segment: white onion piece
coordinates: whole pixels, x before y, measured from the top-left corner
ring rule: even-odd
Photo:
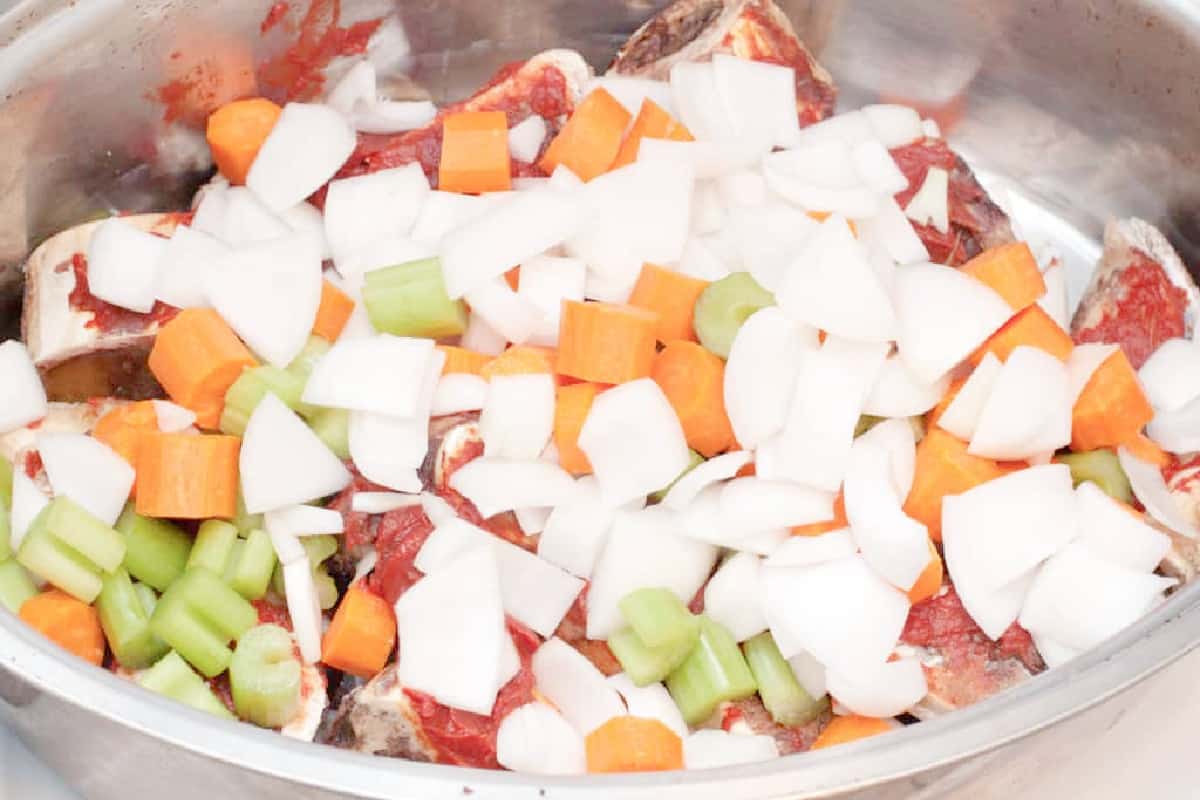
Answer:
[[[300,353],[309,337],[320,302],[322,274],[319,244],[310,235],[291,233],[286,237],[257,243],[233,250],[217,262],[205,277],[206,294],[214,308],[252,350],[273,366],[284,368]]]
[[[796,255],[820,226],[803,211],[779,202],[771,202],[754,208],[738,208],[731,210],[729,225],[743,266],[761,286],[773,292],[785,281],[785,277],[797,262]]]
[[[540,320],[529,339],[530,343],[557,348],[562,304],[564,300],[582,301],[584,297],[587,271],[583,262],[576,259],[545,256],[538,256],[523,263],[520,268],[518,294],[522,299],[533,306],[540,315]]]
[[[351,510],[358,513],[383,514],[399,509],[421,504],[422,500],[420,495],[392,492],[372,491],[370,492],[355,492],[351,499]]]
[[[857,545],[849,528],[843,528],[815,536],[792,536],[770,555],[765,562],[765,567],[799,567],[815,565],[852,556],[857,552]]]
[[[1130,481],[1134,494],[1150,516],[1170,529],[1189,538],[1196,538],[1200,533],[1196,526],[1178,507],[1163,478],[1161,471],[1158,466],[1141,460],[1122,446],[1117,452],[1120,464]]]
[[[454,472],[450,479],[451,487],[472,501],[485,519],[503,511],[531,507],[550,507],[571,502],[576,494],[575,481],[561,467],[541,460],[516,461],[485,456],[473,460]]]
[[[0,402],[0,433],[7,433],[43,418],[46,414],[48,406],[46,394],[40,377],[24,344],[16,340],[8,340],[0,344],[0,383],[4,388],[3,398]]]
[[[833,143],[844,144],[851,147],[877,138],[875,132],[863,111],[852,111],[833,116],[802,129],[796,146],[812,146],[820,144]]]
[[[856,221],[859,241],[879,246],[893,262],[904,265],[929,261],[930,257],[927,249],[894,199],[889,197],[881,200],[876,214],[871,217]]]
[[[328,181],[351,155],[357,143],[354,130],[341,114],[326,105],[294,103],[287,104],[260,149],[247,175],[246,185],[270,210],[278,212],[301,202]]]
[[[681,737],[687,737],[689,729],[671,695],[661,683],[653,683],[644,687],[637,687],[625,672],[621,672],[608,677],[607,682],[617,690],[625,702],[629,715],[649,719],[657,719]]]
[[[306,558],[283,564],[282,570],[285,588],[285,597],[293,634],[296,640],[301,657],[306,664],[315,664],[321,660],[321,644],[322,618],[318,595],[314,584],[312,567]]]
[[[476,218],[504,200],[491,196],[474,196],[436,190],[431,192],[426,196],[419,215],[410,232],[411,239],[419,243],[431,246],[437,246],[446,234]]]
[[[610,505],[619,505],[669,486],[689,465],[688,449],[681,425],[671,405],[657,384],[648,377],[617,386],[598,395],[593,402],[578,438],[578,446],[588,457],[600,487],[603,500]]]
[[[1064,665],[1078,656],[1081,651],[1061,644],[1046,636],[1035,633],[1031,633],[1032,640],[1039,654],[1049,668],[1055,668]]]
[[[601,502],[598,484],[593,476],[585,476],[576,482],[577,489],[573,501],[557,505],[552,510],[538,541],[538,556],[578,576],[587,578],[591,575],[615,516],[615,510]]]
[[[462,337],[460,344],[466,349],[488,355],[499,355],[506,349],[508,342],[504,336],[492,328],[477,315],[471,315],[468,321],[467,328]]]
[[[734,451],[717,456],[701,463],[683,475],[670,489],[663,500],[663,505],[669,508],[679,510],[691,503],[700,492],[711,484],[734,477],[738,471],[751,461],[751,454],[747,451]]]
[[[667,81],[624,76],[611,73],[604,75],[599,75],[589,80],[584,86],[584,97],[597,88],[604,88],[632,115],[637,115],[641,108],[643,101],[648,99],[658,105],[673,116],[677,116],[674,107],[671,86]]]
[[[890,104],[878,104],[863,107],[862,112],[875,135],[884,148],[891,149],[912,143],[925,135],[921,117],[917,111],[907,106]]]
[[[397,600],[395,607],[399,639],[404,642],[397,663],[397,677],[405,687],[429,694],[445,705],[484,715],[491,713],[498,689],[502,652],[511,641],[506,630],[501,598],[499,574],[493,549],[478,546],[463,554],[440,570],[421,579]]]
[[[767,480],[756,476],[734,478],[722,486],[719,499],[719,513],[724,520],[737,520],[737,524],[745,530],[752,532],[824,522],[834,519],[834,494],[787,482]]]
[[[720,176],[716,180],[717,191],[724,205],[731,210],[737,207],[758,207],[767,203],[768,195],[765,179],[760,170],[746,169]]]
[[[688,240],[678,265],[678,270],[685,275],[709,281],[715,281],[727,276],[731,272],[726,265],[701,238],[693,237]]]
[[[264,519],[268,530],[296,537],[315,535],[338,534],[343,533],[343,519],[341,513],[333,509],[301,504],[267,511]]]
[[[585,736],[614,717],[626,715],[626,708],[617,691],[607,681],[602,673],[583,655],[555,636],[549,639],[534,653],[531,666],[537,690],[556,707],[579,734]]]
[[[1143,388],[1153,407],[1160,412],[1170,412],[1181,408],[1200,395],[1200,346],[1188,339],[1176,338],[1162,343],[1137,371]]]
[[[380,334],[370,338],[339,340],[315,365],[302,395],[303,402],[320,406],[370,412],[401,418],[415,417],[420,409],[425,377],[436,351],[432,340]]]
[[[204,289],[204,276],[206,271],[228,252],[228,247],[213,236],[188,226],[178,226],[162,251],[154,292],[157,300],[181,308],[206,306],[208,302]]]
[[[317,436],[273,394],[269,393],[259,403],[247,424],[239,456],[241,486],[247,512],[252,514],[310,501],[336,493],[349,484],[351,477],[347,469]]]
[[[1022,627],[1066,646],[1080,650],[1090,649],[1134,622],[1160,602],[1165,591],[1176,584],[1175,580],[1120,567],[1096,555],[1084,541],[1073,544],[1047,562],[1031,586],[1020,616]]]
[[[1146,427],[1146,435],[1165,450],[1174,453],[1189,453],[1200,450],[1200,396],[1182,407],[1168,412],[1159,411]]]
[[[535,113],[511,128],[508,133],[509,150],[512,157],[521,162],[532,163],[536,160],[540,152],[547,133],[546,121],[539,115]]]
[[[965,441],[969,441],[975,434],[981,415],[1002,368],[1002,362],[992,353],[988,351],[972,372],[957,394],[938,419],[938,426]]]
[[[824,666],[809,653],[802,651],[787,658],[793,673],[806,692],[814,699],[819,699],[827,694],[827,674]]]
[[[863,409],[864,414],[889,418],[909,417],[922,415],[937,405],[949,386],[950,380],[946,375],[930,384],[916,377],[905,362],[895,354],[885,360],[875,384],[868,396]]]
[[[911,657],[883,663],[854,674],[831,671],[827,674],[829,692],[840,704],[856,714],[880,718],[892,717],[906,712],[927,695],[928,689],[924,672],[919,661]]]
[[[949,230],[949,174],[944,168],[934,167],[927,170],[925,181],[910,200],[905,210],[905,214],[916,223],[923,225],[929,225],[945,235]]]
[[[18,469],[13,471],[12,486],[11,531],[11,547],[15,552],[19,549],[31,523],[49,503],[49,499],[42,492],[34,481],[28,477],[24,470]]]
[[[912,486],[915,471],[916,451],[916,438],[912,423],[906,419],[893,419],[882,421],[860,436],[857,441],[871,444],[883,448],[888,454],[892,480],[898,498],[902,499],[907,498]]]
[[[640,588],[657,587],[669,589],[685,603],[689,602],[709,576],[716,559],[716,548],[710,545],[685,539],[677,534],[675,521],[669,509],[652,507],[643,511],[617,513],[605,547],[595,567],[587,598],[587,636],[591,639],[606,639],[625,624],[617,603],[630,592]]]
[[[881,196],[873,189],[862,182],[850,148],[844,143],[831,142],[772,153],[763,158],[764,173],[770,190],[805,210],[823,211],[855,219],[873,216],[879,208]]]
[[[1043,280],[1047,290],[1037,301],[1038,305],[1064,330],[1070,330],[1070,318],[1066,271],[1065,267],[1056,261],[1043,272]]]
[[[339,272],[345,276],[353,273],[352,260],[357,252],[380,241],[404,237],[409,234],[430,191],[428,181],[419,164],[413,163],[404,166],[330,182],[325,203],[324,219],[325,233]]]
[[[722,101],[733,121],[740,147],[753,154],[764,155],[777,146],[785,147],[795,142],[800,133],[799,120],[795,108],[795,70],[789,67],[746,59],[719,53],[712,56],[713,78]]]
[[[711,769],[770,760],[779,757],[778,745],[773,737],[766,735],[740,735],[717,729],[713,730],[700,730],[685,737],[683,742],[684,764],[686,769]]]
[[[230,188],[228,181],[218,173],[211,181],[200,188],[193,200],[194,212],[190,227],[195,230],[221,240],[228,204],[228,195]]]
[[[739,443],[746,448],[756,448],[783,428],[793,399],[802,351],[816,348],[816,330],[796,325],[778,307],[768,307],[756,312],[746,320],[736,334],[727,363],[724,380],[724,398],[730,422]]]
[[[698,141],[716,143],[722,150],[727,149],[731,152],[721,159],[722,163],[737,157],[734,142],[736,135],[736,121],[724,101],[717,83],[716,73],[712,63],[679,62],[672,66],[670,72],[670,86],[678,118]],[[744,160],[747,164],[753,160],[753,152],[746,152]],[[739,163],[728,163],[727,167],[736,168]]]
[[[691,216],[691,230],[694,236],[713,234],[721,230],[725,224],[727,214],[726,205],[720,186],[716,180],[702,180],[697,182],[693,196],[693,202]]]
[[[477,316],[508,341],[518,344],[525,343],[546,325],[546,319],[540,308],[526,297],[514,292],[503,277],[496,277],[480,285],[466,294],[465,299],[471,308],[472,316]]]
[[[1071,441],[1072,400],[1069,396],[1067,368],[1060,360],[1038,348],[1022,345],[1014,349],[1003,366],[991,389],[968,449],[969,454],[1000,460],[1021,460],[1065,446]]]
[[[114,524],[129,497],[134,479],[134,470],[123,458],[98,439],[83,434],[67,433],[44,433],[37,438],[37,446],[49,481],[56,495],[67,497],[95,517],[110,526]]]
[[[897,344],[901,356],[917,377],[926,382],[935,382],[969,355],[1012,316],[1011,307],[994,291],[980,282],[953,268],[930,264],[915,264],[896,269],[893,298],[898,324]]]
[[[766,630],[768,626],[761,605],[761,595],[759,589],[761,585],[760,559],[751,553],[737,553],[726,560],[709,581],[704,591],[704,609],[706,614],[726,628],[736,641],[742,642]]]
[[[1069,397],[1073,406],[1089,382],[1096,370],[1119,349],[1117,345],[1094,343],[1085,343],[1074,347],[1067,361]]]
[[[307,552],[294,535],[282,530],[272,530],[268,527],[267,532],[280,563],[285,566],[299,561],[303,561],[308,564]]]
[[[542,533],[545,527],[552,509],[548,507],[516,508],[514,514],[521,529],[526,535],[537,535]]]
[[[557,710],[545,703],[534,701],[515,709],[501,720],[496,737],[496,757],[499,764],[509,770],[532,774],[561,775],[578,775],[586,772],[586,755],[583,737]]]
[[[378,96],[377,85],[377,75],[375,67],[370,61],[362,60],[352,65],[325,96],[325,103],[346,116],[351,116],[357,106],[375,101]]]
[[[1110,497],[1091,481],[1084,481],[1075,490],[1080,521],[1080,541],[1086,543],[1095,554],[1121,567],[1140,572],[1152,572],[1171,548],[1170,537],[1146,523],[1137,515],[1131,514],[1127,508]]]
[[[778,528],[765,531],[758,531],[742,537],[731,548],[736,551],[762,556],[769,556],[777,550],[791,538],[791,531],[786,528]]]
[[[222,217],[219,227],[214,234],[223,242],[234,247],[252,244],[286,236],[295,230],[276,213],[267,207],[253,192],[242,186],[233,186],[226,190]]]
[[[942,132],[940,126],[936,120],[931,118],[922,120],[922,128],[925,137],[929,138],[938,139],[942,138]]]
[[[420,499],[422,508],[428,518],[436,526],[459,517],[456,511],[448,502],[438,495],[427,492],[421,492]]]
[[[95,297],[117,306],[142,313],[148,313],[154,306],[159,265],[167,243],[165,239],[135,227],[118,216],[106,220],[96,227],[89,241],[87,249],[87,271],[89,290]]]
[[[433,397],[431,409],[432,416],[440,416],[484,409],[488,395],[488,382],[480,376],[462,373],[452,373],[440,377]]]
[[[437,114],[437,108],[431,101],[399,101],[383,99],[376,99],[372,102],[358,106],[351,116],[351,122],[357,131],[373,134],[390,134],[422,128],[433,121]]]
[[[877,141],[868,141],[853,147],[852,156],[855,166],[862,181],[878,194],[892,196],[908,188],[909,182],[886,148]]]
[[[357,470],[370,481],[398,492],[415,493],[422,491],[422,483],[417,472],[428,452],[428,420],[421,418],[401,418],[361,411],[351,411],[349,420],[348,439],[350,456]]]
[[[176,433],[186,431],[194,425],[196,418],[196,414],[188,409],[171,402],[162,400],[153,400],[152,402],[156,417],[157,426],[160,431],[166,433]]]

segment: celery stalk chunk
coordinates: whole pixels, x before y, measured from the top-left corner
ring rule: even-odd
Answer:
[[[6,509],[11,509],[12,503],[12,494],[13,464],[5,457],[0,455],[0,502]]]
[[[151,630],[175,650],[204,676],[215,677],[227,668],[233,653],[227,645],[257,623],[259,615],[251,604],[205,567],[192,567],[161,596],[150,621]]]
[[[699,622],[676,595],[666,588],[643,588],[631,592],[619,601],[619,608],[624,618],[643,644],[651,648],[665,647],[675,649],[681,648],[690,649],[695,643],[699,635]]]
[[[18,562],[31,572],[87,604],[93,602],[102,588],[102,574],[113,572],[120,566],[125,555],[126,545],[122,535],[65,497],[58,497],[51,501],[33,521],[17,555]]]
[[[137,682],[144,688],[216,716],[231,719],[235,717],[222,702],[218,699],[209,686],[186,662],[178,653],[170,652],[138,677]]]
[[[224,574],[238,536],[237,529],[233,524],[219,520],[205,520],[199,528],[187,562],[187,569],[199,566],[204,567],[218,575]]]
[[[687,723],[691,725],[699,724],[710,717],[720,703],[744,698],[753,694],[758,686],[733,636],[722,626],[706,616],[700,616],[700,639],[684,662],[666,679],[667,688]]]
[[[264,514],[250,514],[247,512],[244,499],[240,491],[237,498],[236,515],[231,522],[243,536],[254,529],[262,529],[264,525]]]
[[[407,337],[439,338],[463,334],[466,327],[466,310],[463,302],[451,300],[448,296],[444,284],[440,259],[435,257],[371,271],[366,274],[362,296],[369,318],[376,331]]]
[[[694,310],[694,329],[701,344],[711,352],[723,358],[728,358],[736,334],[744,322],[759,309],[777,304],[774,295],[761,287],[748,272],[734,272],[726,277],[711,283],[698,297]]]
[[[743,651],[748,665],[756,683],[764,706],[778,724],[788,727],[796,727],[808,723],[824,710],[824,703],[819,699],[814,699],[800,684],[790,666],[783,657],[770,632],[764,632],[743,643]]]
[[[230,684],[236,712],[240,718],[266,728],[279,728],[294,717],[301,701],[301,665],[296,655],[292,636],[280,626],[267,624],[252,628],[239,639],[229,669]]]
[[[625,628],[611,635],[607,642],[609,647],[625,672],[636,686],[642,687],[661,681],[677,668],[689,655],[694,644],[683,646],[670,646],[648,647],[631,628]]]
[[[104,578],[103,587],[96,601],[96,605],[102,629],[118,663],[128,669],[141,669],[149,667],[163,657],[171,649],[151,631],[149,623],[150,615],[143,600],[126,570],[122,568]]]
[[[300,379],[303,384],[307,382],[316,363],[328,353],[332,346],[330,342],[321,337],[311,334],[303,349],[286,369],[295,377]]]
[[[1091,481],[1112,498],[1127,504],[1134,500],[1130,482],[1123,470],[1115,453],[1107,449],[1098,449],[1093,451],[1067,453],[1056,458],[1058,462],[1065,464],[1069,467],[1074,485],[1077,486],[1085,481]]]
[[[192,546],[192,538],[182,530],[166,521],[141,516],[128,506],[117,521],[116,528],[125,538],[126,552],[123,564],[131,576],[160,591],[164,590],[184,572]]]
[[[12,613],[17,614],[24,602],[37,593],[37,589],[29,575],[23,567],[12,559],[0,561],[0,605]]]
[[[349,411],[344,409],[320,408],[308,419],[310,427],[317,436],[339,459],[345,460],[350,458],[348,437],[349,423]]]
[[[248,600],[258,600],[266,594],[276,563],[276,555],[269,537],[263,530],[256,529],[249,532],[247,539],[235,541],[233,553],[226,567],[225,580],[235,591]]]
[[[11,543],[11,521],[10,509],[2,502],[0,502],[0,561],[4,561],[12,558],[13,554]]]
[[[244,370],[226,392],[223,411],[219,423],[219,428],[223,433],[240,436],[245,432],[246,424],[261,400],[268,392],[274,394],[289,408],[303,415],[312,413],[314,408],[300,401],[307,380],[285,369],[269,366],[260,366]]]

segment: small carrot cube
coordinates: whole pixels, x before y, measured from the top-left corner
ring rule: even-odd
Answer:
[[[645,263],[629,300],[629,304],[659,314],[655,333],[659,341],[665,343],[677,340],[697,341],[693,320],[696,301],[710,283],[658,265]]]
[[[560,165],[565,166],[583,181],[589,181],[609,170],[617,157],[625,131],[631,119],[630,113],[606,89],[598,88],[584,98],[562,129],[552,141],[539,162],[539,167],[549,175]]]
[[[207,122],[206,137],[215,162],[220,172],[235,185],[244,184],[248,173],[261,147],[277,122],[282,110],[277,104],[265,98],[259,97],[233,101],[221,107],[210,115]]]
[[[680,141],[694,141],[694,138],[684,125],[679,122],[660,106],[650,99],[645,97],[633,124],[620,147],[611,169],[615,169],[627,165],[636,161],[639,153],[641,141],[648,138],[653,139]]]
[[[1023,242],[1015,242],[983,251],[960,269],[993,289],[1007,302],[1014,311],[1021,311],[1029,307],[1045,294],[1046,286],[1036,260],[1027,244]]]
[[[1154,418],[1154,411],[1140,384],[1137,374],[1123,350],[1119,348],[1094,371],[1075,404],[1072,414],[1072,450],[1083,451],[1104,448],[1114,448],[1131,443],[1140,449],[1141,429]]]
[[[444,117],[442,149],[439,165],[439,188],[444,191],[474,194],[511,190],[511,165],[508,144],[507,118],[504,112],[499,111],[452,112]]]
[[[180,519],[232,518],[236,515],[239,484],[238,456],[241,440],[236,436],[212,435],[149,433],[143,437],[138,453],[138,489],[136,503],[136,513],[150,517]]]
[[[818,737],[811,749],[815,750],[841,744],[845,744],[887,732],[895,728],[895,724],[892,720],[854,715],[848,716],[835,716]]]
[[[585,741],[588,772],[601,773],[674,770],[683,768],[682,739],[658,719],[630,716],[616,716],[589,733]]]
[[[355,307],[355,303],[352,298],[328,280],[323,280],[319,306],[312,330],[314,334],[331,342],[336,341],[347,323]]]
[[[1038,305],[1031,305],[1010,320],[977,349],[971,357],[971,363],[978,364],[987,352],[991,352],[1002,361],[1006,360],[1013,350],[1022,345],[1036,347],[1065,362],[1075,347],[1069,334]]]
[[[443,352],[446,356],[442,371],[443,375],[459,373],[481,375],[484,367],[494,359],[488,355],[457,346],[438,345],[437,349]]]
[[[590,410],[593,401],[600,388],[597,384],[583,382],[557,388],[553,435],[553,439],[558,452],[560,466],[573,475],[580,476],[592,473],[592,467],[586,455],[578,446],[578,436]]]
[[[564,301],[561,316],[557,370],[559,374],[585,381],[608,384],[620,384],[650,375],[656,350],[657,313],[626,305],[592,302]]]

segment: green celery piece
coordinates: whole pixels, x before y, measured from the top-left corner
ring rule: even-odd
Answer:
[[[757,688],[754,678],[735,640],[725,628],[706,616],[700,616],[700,640],[683,663],[667,677],[666,686],[688,725],[699,724],[709,718],[720,703],[744,698],[753,694]]]
[[[232,552],[234,543],[238,537],[238,530],[233,524],[219,520],[205,520],[199,528],[187,562],[187,569],[199,566],[204,567],[218,575],[224,574]]]
[[[461,335],[466,330],[466,308],[463,302],[449,299],[445,288],[440,259],[435,257],[371,271],[366,274],[362,296],[370,321],[377,331],[399,336],[433,338]]]
[[[11,509],[12,499],[13,464],[5,457],[0,455],[0,505],[7,509]]]
[[[216,696],[210,687],[186,662],[178,653],[172,651],[139,676],[137,681],[142,687],[219,717],[233,719],[234,715],[228,709]]]
[[[800,684],[790,666],[783,657],[770,632],[764,632],[743,643],[743,652],[765,707],[777,724],[789,727],[798,727],[809,722],[822,712],[824,705],[821,699],[814,699]]]
[[[142,582],[138,582],[134,584],[134,589],[145,612],[148,617],[153,614],[158,602],[158,596],[154,589]]]
[[[258,600],[266,594],[276,562],[276,555],[269,537],[263,530],[255,529],[243,540],[238,540],[234,545],[234,552],[227,565],[225,578],[232,588],[249,601]]]
[[[239,639],[229,667],[230,684],[236,712],[241,719],[266,728],[279,728],[294,717],[301,701],[301,665],[296,655],[292,636],[281,626],[268,624],[252,628]]]
[[[9,508],[0,502],[0,561],[4,561],[12,558],[14,554],[11,545],[11,517]]]
[[[93,602],[102,588],[102,575],[116,570],[122,563],[126,548],[122,535],[65,497],[58,497],[51,501],[32,522],[17,555],[18,562],[31,572],[87,604]]]
[[[116,659],[121,666],[133,670],[146,668],[154,664],[171,649],[150,630],[149,615],[143,600],[126,570],[122,568],[104,577],[103,587],[95,603],[102,628]]]
[[[144,517],[136,513],[132,507],[127,507],[117,521],[116,528],[125,538],[126,552],[123,565],[133,577],[160,591],[164,590],[184,572],[192,546],[192,537],[174,525],[163,520]]]
[[[250,417],[264,396],[269,392],[274,394],[289,408],[302,414],[312,413],[313,408],[300,400],[306,381],[288,370],[270,366],[260,366],[244,370],[226,392],[223,410],[219,423],[220,432],[232,435],[243,435]]]
[[[205,567],[192,567],[163,594],[150,620],[151,630],[175,650],[204,676],[214,677],[227,669],[232,653],[227,644],[258,623],[258,614],[252,605]]]
[[[249,514],[246,509],[243,497],[239,489],[237,498],[236,515],[231,521],[233,525],[237,528],[240,534],[245,535],[251,531],[257,529],[262,529],[264,525],[264,515],[260,513],[258,514]]]
[[[701,344],[711,352],[723,358],[728,358],[736,334],[745,321],[758,310],[776,304],[774,296],[762,287],[746,272],[735,272],[721,279],[713,282],[699,295],[694,310],[694,329]]]
[[[631,628],[625,628],[615,633],[608,639],[607,644],[625,672],[636,686],[642,687],[661,681],[678,668],[689,655],[694,645],[678,647],[666,646],[649,648]]]
[[[1115,453],[1107,448],[1081,452],[1073,452],[1057,456],[1055,460],[1068,465],[1075,487],[1086,481],[1091,481],[1112,498],[1127,504],[1133,501],[1133,492],[1128,478],[1124,472]]]
[[[339,540],[337,535],[324,535],[302,536],[297,538],[301,544],[314,568],[338,552],[339,546]]]
[[[699,635],[699,621],[673,592],[664,588],[643,588],[631,592],[619,601],[619,608],[626,621],[642,643],[651,648],[665,647],[673,649],[683,648],[689,650],[694,646]]]
[[[682,472],[678,475],[665,487],[649,495],[649,501],[651,504],[662,502],[671,489],[686,475],[705,461],[704,457],[696,451],[689,449],[689,462]]]
[[[300,379],[303,383],[307,383],[313,369],[318,361],[326,355],[333,345],[322,337],[311,334],[303,349],[286,369],[294,376]]]
[[[335,582],[324,564],[317,567],[313,572],[314,585],[318,596],[319,605],[322,611],[327,611],[336,606],[339,598],[337,587]]]
[[[308,420],[310,427],[322,442],[340,459],[345,460],[350,458],[348,439],[349,411],[344,409],[322,408],[316,411]]]
[[[0,606],[6,608],[14,615],[18,613],[24,602],[37,593],[37,589],[26,570],[15,561],[9,560],[0,561]]]

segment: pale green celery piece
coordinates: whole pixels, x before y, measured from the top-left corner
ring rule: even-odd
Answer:
[[[348,437],[349,411],[345,409],[325,408],[319,408],[308,420],[310,427],[326,446],[340,459],[345,460],[350,458]]]
[[[195,672],[178,653],[172,651],[138,677],[137,682],[146,689],[168,697],[202,711],[224,718],[234,718],[234,716],[216,696],[206,681]]]
[[[166,589],[185,569],[192,546],[192,537],[177,527],[163,520],[144,517],[136,513],[132,507],[127,507],[117,521],[115,528],[125,537],[126,549],[123,565],[133,577],[146,583],[161,591]]]
[[[231,690],[237,714],[242,719],[265,728],[280,728],[294,717],[301,703],[301,664],[296,656],[293,638],[283,627],[268,624],[253,627],[239,638],[229,669]]]
[[[1090,451],[1068,453],[1057,456],[1055,460],[1068,466],[1075,486],[1087,481],[1091,481],[1112,498],[1129,505],[1134,500],[1132,488],[1115,452],[1105,449],[1098,449]]]
[[[234,544],[238,538],[237,528],[233,524],[219,520],[207,520],[200,525],[186,565],[188,569],[199,566],[205,567],[213,573],[219,575],[225,574],[226,566],[230,559]]]
[[[14,560],[0,561],[0,605],[14,614],[18,613],[25,601],[37,594],[37,589],[29,575],[23,567]]]
[[[117,662],[123,667],[133,670],[149,667],[165,655],[170,648],[150,630],[149,620],[150,616],[143,599],[124,568],[104,577],[104,584],[95,604],[103,631]]]
[[[677,646],[648,647],[631,628],[625,628],[613,634],[606,642],[625,673],[636,686],[642,687],[661,681],[679,667],[690,653],[694,643]]]
[[[446,292],[440,259],[435,257],[370,271],[366,274],[362,297],[371,323],[378,332],[400,336],[438,339],[462,334],[466,328],[467,316],[465,304],[460,300],[451,300]]]
[[[234,546],[234,553],[229,561],[225,575],[226,581],[240,594],[248,600],[258,600],[266,594],[276,563],[276,555],[268,535],[263,530],[251,530],[245,540],[238,540]]]
[[[774,296],[758,284],[748,272],[734,272],[724,278],[713,282],[701,293],[695,305],[693,325],[699,341],[706,349],[722,358],[727,358],[737,333],[744,322],[757,311],[776,304]]]
[[[694,645],[699,635],[699,621],[688,609],[675,593],[666,588],[646,587],[629,593],[619,601],[619,608],[627,623],[645,645],[652,648],[663,647],[677,648],[682,647],[689,649]]]
[[[743,643],[743,651],[758,688],[764,706],[778,724],[788,727],[797,727],[808,723],[823,711],[824,705],[821,698],[814,699],[800,684],[789,664],[783,657],[770,632],[764,632]]]
[[[685,660],[666,680],[667,687],[688,725],[697,725],[709,718],[720,703],[744,698],[753,694],[757,688],[753,675],[732,635],[722,626],[706,616],[701,616],[699,641]]]
[[[122,563],[127,548],[122,535],[65,497],[58,497],[51,501],[32,522],[17,554],[17,561],[32,573],[86,603],[92,603],[101,590],[103,575],[115,571]]]
[[[12,463],[5,457],[0,454],[0,502],[6,509],[11,509],[12,501],[12,493],[13,467]]]
[[[227,644],[258,623],[258,614],[253,606],[215,574],[206,568],[198,566],[191,568],[167,590],[160,599],[150,620],[151,630],[174,649],[206,677],[214,677],[227,669],[232,653]]]
[[[287,368],[287,371],[299,378],[303,383],[307,382],[316,363],[328,353],[332,346],[327,340],[314,334],[310,336],[304,347],[300,353]]]

